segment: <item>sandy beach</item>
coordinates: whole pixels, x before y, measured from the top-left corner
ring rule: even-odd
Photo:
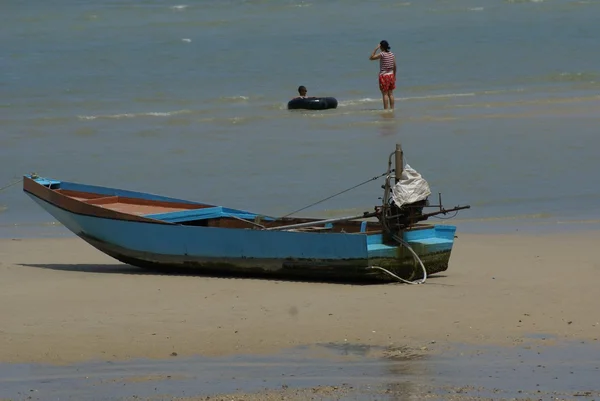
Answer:
[[[163,358],[198,355],[211,356],[276,352],[297,345],[333,342],[378,345],[400,345],[435,353],[454,343],[509,345],[525,341],[532,336],[547,335],[559,340],[597,341],[600,336],[600,316],[597,312],[597,279],[600,267],[595,251],[600,235],[594,231],[574,234],[536,236],[512,235],[458,235],[448,272],[431,278],[423,285],[388,284],[382,285],[357,285],[153,274],[122,264],[104,255],[77,238],[5,240],[0,243],[0,362],[37,362],[61,364],[91,360],[121,360],[133,358]]]

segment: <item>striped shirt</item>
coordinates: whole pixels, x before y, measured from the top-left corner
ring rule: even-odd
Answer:
[[[395,57],[393,53],[391,52],[381,52],[380,55],[381,55],[380,60],[380,74],[383,74],[392,73],[393,71],[394,66],[395,62]]]

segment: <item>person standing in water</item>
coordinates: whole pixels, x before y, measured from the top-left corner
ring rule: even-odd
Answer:
[[[369,57],[370,60],[380,60],[379,83],[379,87],[382,94],[384,109],[394,109],[394,97],[393,92],[395,88],[396,74],[396,64],[395,55],[390,50],[391,48],[386,40],[382,40]],[[380,53],[376,53],[379,49]]]

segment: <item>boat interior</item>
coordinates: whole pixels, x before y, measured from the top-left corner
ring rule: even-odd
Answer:
[[[360,233],[380,233],[382,228],[378,220],[358,220],[329,223],[319,223],[323,219],[300,218],[290,218],[276,219],[245,211],[207,204],[145,199],[141,198],[118,196],[109,196],[102,194],[57,188],[53,191],[86,204],[119,212],[180,225],[231,228],[268,228],[310,222],[315,221],[314,226],[296,228],[292,231]]]

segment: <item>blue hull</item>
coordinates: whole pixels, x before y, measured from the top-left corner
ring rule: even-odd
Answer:
[[[254,213],[149,194],[42,179],[29,180],[23,188],[31,198],[68,229],[101,251],[125,263],[141,267],[179,270],[188,268],[211,274],[269,274],[282,277],[292,276],[350,280],[359,279],[391,280],[391,278],[370,266],[381,266],[404,278],[409,278],[422,274],[407,249],[387,240],[381,231],[368,229],[377,223],[356,222],[356,232],[339,232],[271,231],[258,229],[209,226],[208,222],[219,225],[219,219],[228,219],[233,222],[258,217]],[[403,232],[403,237],[417,253],[426,267],[428,274],[433,274],[447,269],[456,230],[455,226],[437,225],[423,225]],[[141,213],[156,201],[164,207],[178,203],[184,209],[159,213]],[[86,194],[98,194],[95,198],[82,201],[76,191]],[[124,207],[137,208],[135,213],[122,213],[117,211]],[[112,197],[116,199],[112,204],[107,203]],[[275,220],[268,217],[262,221]]]

